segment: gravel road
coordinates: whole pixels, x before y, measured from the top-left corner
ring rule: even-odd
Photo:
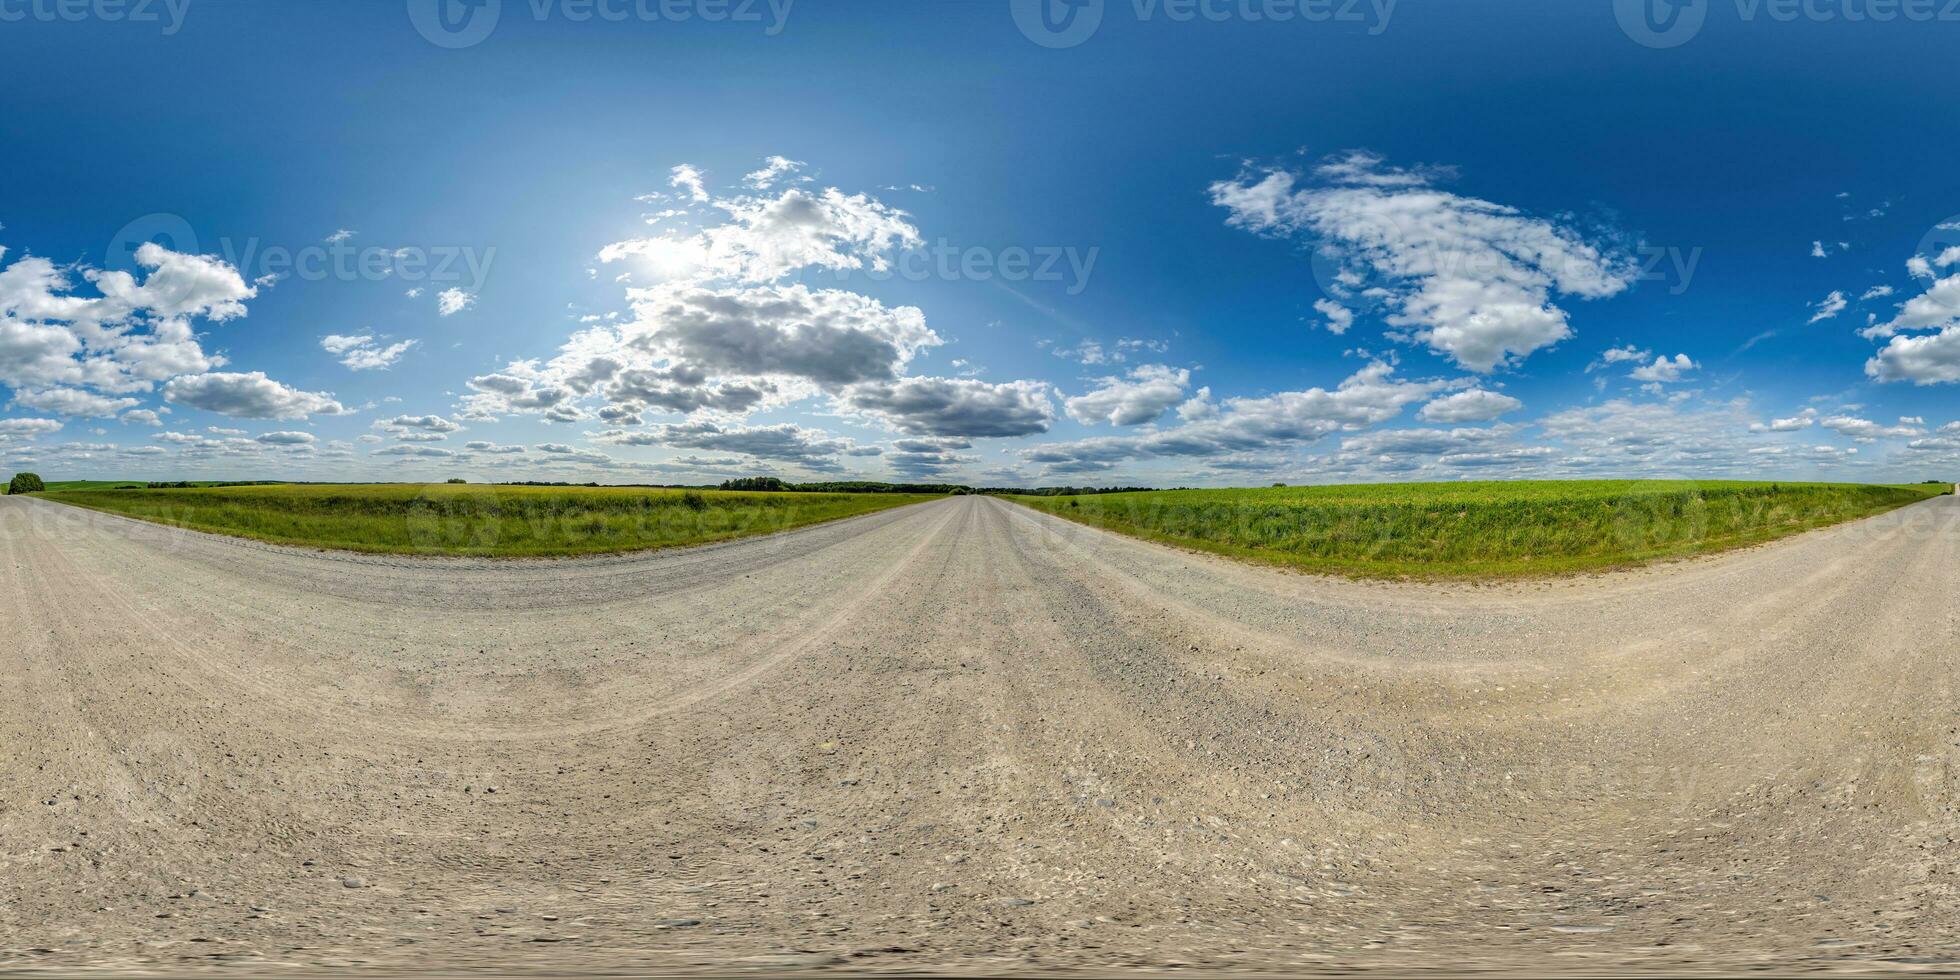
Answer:
[[[1276,971],[1960,970],[1960,501],[1950,497],[1715,559],[1553,582],[1485,587],[1353,583],[1251,567],[1106,534],[983,497],[950,498],[773,537],[674,552],[556,562],[432,561],[299,551],[188,533],[14,496],[0,507],[0,970],[370,968],[535,971],[825,968],[976,973],[1167,966]]]

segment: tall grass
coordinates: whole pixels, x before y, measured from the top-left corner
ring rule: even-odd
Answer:
[[[444,485],[292,485],[160,490],[94,489],[43,492],[45,498],[160,523],[289,545],[384,553],[520,557],[573,555],[681,546],[775,532],[874,511],[932,498],[899,494],[759,493],[627,488],[543,487]]]
[[[1841,484],[1643,481],[1535,481],[1171,491],[1093,496],[1014,498],[1024,505],[1110,530],[1231,555],[1310,569],[1371,576],[1448,576],[1525,575],[1604,567],[1726,549],[1870,515],[1951,491],[1951,485],[1880,486]]]

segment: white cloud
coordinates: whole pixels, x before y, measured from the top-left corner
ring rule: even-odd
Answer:
[[[1948,326],[1936,334],[1921,336],[1896,336],[1866,364],[1866,374],[1879,382],[1910,381],[1919,386],[1960,381],[1960,327]]]
[[[1780,432],[1797,431],[1814,425],[1819,414],[1815,408],[1806,408],[1794,416],[1776,419],[1766,423],[1752,423],[1749,428],[1754,432]]]
[[[703,174],[700,170],[689,164],[681,164],[671,168],[669,185],[684,192],[692,202],[707,202],[710,198],[704,186]]]
[[[1487,422],[1522,407],[1523,403],[1514,397],[1483,389],[1472,389],[1437,398],[1423,406],[1417,416],[1425,421],[1446,423]]]
[[[338,244],[350,240],[357,232],[343,228],[337,230],[325,238],[325,242],[332,244]]]
[[[1921,295],[1910,299],[1900,307],[1898,315],[1891,320],[1871,326],[1861,332],[1863,336],[1873,339],[1889,337],[1902,332],[1943,328],[1960,322],[1960,273],[1934,281]]]
[[[1585,370],[1589,373],[1617,363],[1644,361],[1653,356],[1652,352],[1629,344],[1603,351]]]
[[[371,335],[329,335],[321,339],[321,347],[330,353],[340,355],[340,363],[352,370],[366,370],[385,369],[391,366],[419,342],[413,339],[382,346]]]
[[[107,418],[140,404],[135,398],[109,397],[82,390],[69,388],[18,389],[12,401],[13,406],[70,416]]]
[[[1085,425],[1107,423],[1118,426],[1136,426],[1155,421],[1171,408],[1184,401],[1190,378],[1189,371],[1158,365],[1144,365],[1131,370],[1126,378],[1108,377],[1101,379],[1101,387],[1085,395],[1069,398],[1065,402],[1065,410],[1071,418]]]
[[[1699,365],[1685,354],[1678,354],[1671,360],[1664,356],[1657,357],[1652,363],[1635,368],[1628,374],[1634,380],[1658,384],[1674,383],[1683,380],[1685,374],[1698,369]]]
[[[276,431],[262,434],[256,437],[254,441],[264,444],[283,446],[310,445],[316,441],[316,437],[310,433],[294,431]]]
[[[621,445],[653,445],[738,453],[758,458],[794,462],[818,468],[834,466],[832,458],[856,448],[850,441],[835,438],[822,431],[788,423],[764,426],[748,426],[704,420],[659,425],[640,432],[611,431],[601,436],[602,440]]]
[[[1808,323],[1813,324],[1836,317],[1847,308],[1849,302],[1843,291],[1833,291],[1813,307],[1813,315],[1809,318]]]
[[[1352,311],[1332,300],[1323,298],[1313,304],[1314,309],[1326,318],[1325,325],[1329,332],[1337,335],[1343,335],[1353,324],[1355,317]]]
[[[1947,268],[1960,262],[1960,245],[1944,249],[1934,260],[1918,254],[1908,261],[1908,268],[1915,277],[1932,280],[1923,293],[1906,301],[1891,320],[1873,323],[1859,333],[1869,339],[1891,338],[1865,365],[1866,375],[1880,382],[1908,381],[1920,385],[1960,382],[1960,273],[1935,279],[1934,267]],[[1920,331],[1935,331],[1922,337],[1900,335]]]
[[[1310,238],[1323,258],[1340,265],[1343,275],[1369,285],[1354,295],[1376,298],[1389,309],[1388,324],[1415,328],[1414,338],[1469,369],[1487,372],[1572,336],[1566,312],[1551,303],[1553,293],[1593,299],[1616,295],[1634,282],[1637,265],[1614,246],[1589,243],[1575,229],[1490,202],[1453,194],[1428,186],[1433,174],[1384,168],[1372,155],[1351,154],[1321,167],[1317,174],[1326,184],[1296,187],[1300,177],[1282,170],[1249,173],[1211,185],[1212,202],[1229,210],[1228,224],[1261,234]]]
[[[975,438],[999,438],[1029,435],[1047,431],[1054,419],[1049,386],[1043,382],[1017,381],[996,384],[972,379],[909,377],[890,382],[874,382],[851,387],[839,399],[844,407],[871,417],[905,434]]]
[[[1880,284],[1872,287],[1861,295],[1861,301],[1867,301],[1892,296],[1895,291],[1894,287],[1886,284]]]
[[[747,174],[744,179],[745,184],[758,190],[765,190],[780,178],[801,169],[805,164],[801,161],[792,160],[780,155],[772,155],[766,159],[762,167]]]
[[[15,388],[60,386],[90,388],[117,394],[149,390],[153,384],[179,373],[198,373],[223,364],[223,359],[204,354],[189,321],[199,316],[220,322],[245,315],[244,301],[256,295],[233,267],[214,257],[176,253],[151,242],[136,249],[135,260],[147,272],[143,280],[121,270],[57,267],[45,259],[27,255],[0,270],[0,384]],[[70,272],[76,272],[101,295],[94,297],[74,295]]]
[[[458,431],[463,428],[460,424],[439,415],[428,415],[416,416],[402,415],[390,419],[380,420],[374,423],[377,428],[390,429],[414,429],[438,433],[448,433]]]
[[[457,287],[453,287],[441,291],[438,295],[438,312],[440,316],[448,316],[468,310],[475,306],[477,299],[475,294]]]
[[[1870,420],[1847,415],[1835,415],[1820,419],[1817,424],[1861,442],[1869,442],[1882,438],[1903,438],[1924,435],[1924,430],[1901,419],[1901,424],[1896,426],[1885,426]]]
[[[864,194],[848,195],[833,187],[817,192],[792,187],[775,196],[738,196],[714,200],[714,206],[727,214],[728,220],[689,237],[657,237],[616,242],[599,251],[599,260],[607,263],[636,259],[638,272],[664,281],[725,280],[766,283],[801,268],[814,267],[834,271],[889,271],[891,250],[923,244],[906,214]]]
[[[123,413],[120,420],[126,424],[139,424],[153,426],[162,426],[162,421],[158,412],[146,409],[133,409]]]
[[[746,413],[860,383],[895,380],[921,349],[941,343],[916,307],[886,307],[868,296],[841,290],[813,290],[801,284],[719,288],[704,285],[672,284],[630,292],[636,318],[630,323],[589,328],[574,335],[549,364],[517,363],[469,382],[477,393],[465,399],[465,413],[480,416],[557,410],[591,394],[605,398],[617,418],[636,417],[641,411]]]
[[[1105,437],[1039,446],[1019,451],[1028,462],[1044,464],[1054,473],[1088,472],[1111,468],[1119,461],[1158,457],[1214,458],[1308,444],[1338,431],[1356,431],[1394,419],[1410,404],[1428,398],[1446,386],[1440,381],[1410,382],[1393,378],[1393,365],[1376,360],[1330,390],[1319,388],[1212,403],[1206,390],[1179,410],[1186,424],[1160,432],[1137,436]]]
[[[29,437],[52,433],[63,428],[65,424],[62,420],[41,418],[24,418],[0,419],[0,436],[12,437],[16,436]]]
[[[321,339],[320,346],[329,353],[341,354],[357,347],[368,345],[373,341],[373,337],[369,335],[327,335]]]
[[[233,417],[257,419],[299,419],[315,414],[332,415],[344,413],[348,410],[328,394],[297,390],[270,379],[262,372],[244,373],[214,373],[176,378],[164,386],[164,396],[168,401]]]

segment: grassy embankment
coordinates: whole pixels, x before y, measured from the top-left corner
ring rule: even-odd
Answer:
[[[634,488],[532,487],[486,485],[287,485],[184,489],[52,489],[44,498],[159,523],[288,545],[381,553],[510,557],[564,556],[684,546],[782,531],[929,499],[926,495],[692,491]]]
[[[1879,486],[1844,484],[1645,481],[1535,481],[1168,491],[1093,496],[1012,498],[1024,505],[1108,530],[1261,562],[1362,577],[1511,577],[1581,571],[1707,553],[1761,542],[1878,513],[1952,491],[1952,485]]]

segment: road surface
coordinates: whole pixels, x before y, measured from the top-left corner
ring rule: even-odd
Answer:
[[[983,497],[951,498],[778,536],[669,553],[555,562],[433,561],[300,551],[194,534],[15,496],[0,507],[0,969],[370,967],[522,970],[824,968],[985,972],[1185,966],[1222,970],[1654,970],[1824,967],[1917,970],[1960,965],[1959,501],[1951,497],[1720,558],[1556,582],[1485,587],[1350,583],[1248,566],[1106,534]]]

